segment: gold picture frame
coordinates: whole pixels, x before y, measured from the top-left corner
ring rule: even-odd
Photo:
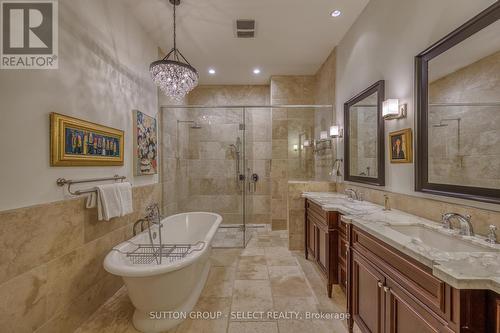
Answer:
[[[413,158],[413,154],[412,129],[410,128],[405,129],[389,133],[389,143],[390,163],[412,163]]]
[[[119,166],[124,165],[124,131],[56,113],[50,113],[50,166]]]

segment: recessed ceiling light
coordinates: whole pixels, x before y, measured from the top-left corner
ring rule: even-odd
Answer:
[[[208,70],[208,72],[209,74],[214,75],[216,73],[215,69],[211,68]]]
[[[254,70],[253,68],[253,73],[256,74],[260,74],[261,70],[259,68],[255,68]]]
[[[341,15],[341,11],[339,10],[336,10],[332,11],[330,15],[333,17],[339,17]]]

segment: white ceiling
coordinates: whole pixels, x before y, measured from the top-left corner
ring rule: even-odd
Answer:
[[[177,10],[177,39],[178,47],[184,55],[199,72],[201,84],[268,84],[270,75],[306,75],[315,73],[331,51],[339,42],[364,8],[369,0],[182,0]],[[163,50],[172,49],[172,6],[168,0],[126,0],[127,4],[147,31]],[[236,19],[256,19],[256,39],[236,39],[234,29]],[[342,16],[335,18],[330,17],[330,12],[335,9],[342,10]],[[258,66],[261,70],[261,75],[254,75],[251,70]],[[218,72],[213,76],[209,76],[208,68],[213,68]]]

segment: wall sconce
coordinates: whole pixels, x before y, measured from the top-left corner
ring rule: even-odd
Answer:
[[[407,114],[407,104],[399,104],[399,99],[388,99],[383,102],[383,118],[387,120],[405,118]]]
[[[342,138],[343,136],[343,129],[339,128],[341,127],[337,125],[332,125],[329,130],[329,133],[330,137],[335,138]]]
[[[310,145],[310,141],[308,140],[304,140],[303,143],[303,147],[309,147]]]
[[[294,144],[293,146],[293,150],[296,151],[298,151],[298,144]]]
[[[328,139],[328,132],[326,131],[321,131],[320,134],[320,140],[324,140]]]

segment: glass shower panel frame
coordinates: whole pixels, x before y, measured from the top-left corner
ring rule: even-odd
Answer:
[[[333,110],[333,105],[255,105],[221,106],[181,105],[177,106],[161,106],[160,128],[162,147],[162,173],[160,177],[163,187],[163,214],[168,215],[184,212],[205,210],[220,214],[224,219],[214,241],[213,247],[232,248],[244,248],[260,228],[271,228],[271,212],[261,211],[266,207],[265,198],[271,195],[264,190],[271,187],[263,182],[270,182],[270,157],[265,158],[257,156],[259,150],[256,143],[263,140],[253,135],[259,136],[259,129],[254,128],[254,110],[261,110],[261,114],[257,116],[268,115],[267,123],[272,124],[272,109],[277,108],[283,109],[326,108]],[[298,147],[302,146],[302,140],[315,141],[309,132],[303,138],[298,133]],[[236,168],[239,157],[239,169]],[[259,122],[260,126],[263,120],[259,118]]]

